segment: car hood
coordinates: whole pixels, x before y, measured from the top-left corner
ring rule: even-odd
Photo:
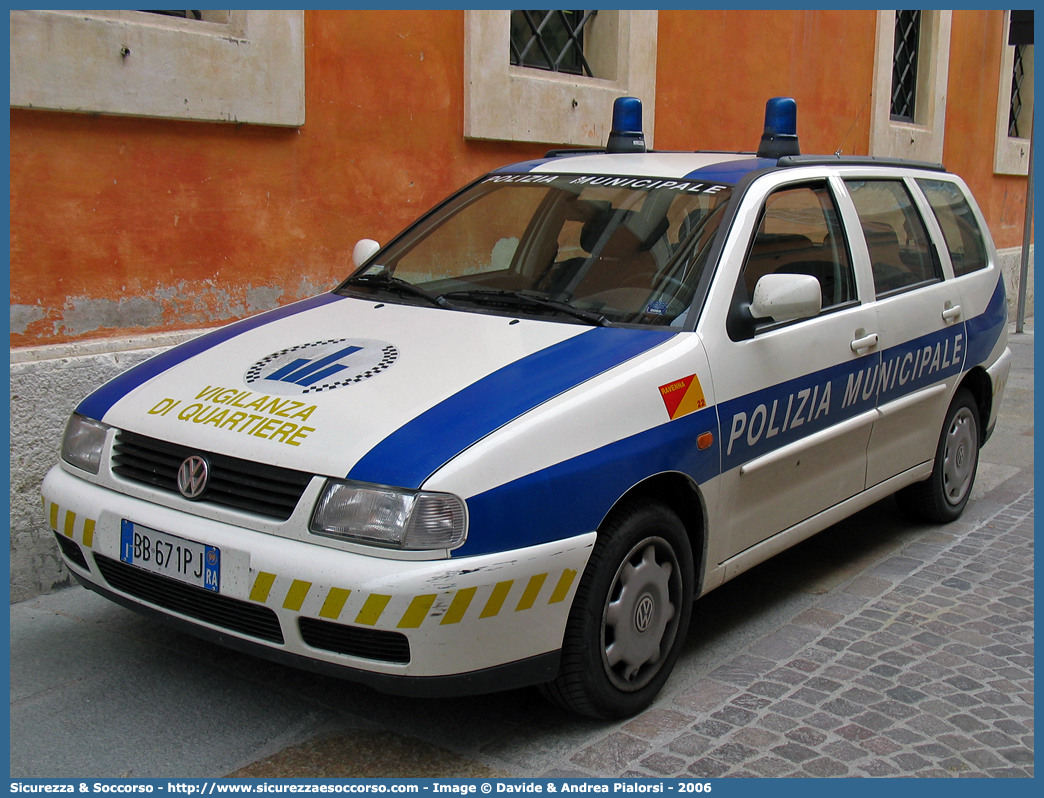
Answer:
[[[604,328],[388,303],[325,294],[229,325],[173,348],[110,381],[80,404],[76,411],[116,427],[197,449],[324,475],[415,488],[454,456],[519,415],[672,337],[667,331]]]

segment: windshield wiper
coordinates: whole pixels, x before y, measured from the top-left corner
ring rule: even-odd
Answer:
[[[438,307],[449,309],[453,309],[453,305],[446,300],[440,295],[435,295],[422,288],[400,278],[396,278],[385,272],[378,273],[366,273],[353,276],[344,281],[344,285],[359,285],[392,291],[402,296],[413,296],[421,298]]]
[[[486,289],[475,289],[471,290],[455,291],[442,295],[448,298],[469,300],[480,304],[495,305],[504,305],[512,307],[539,307],[568,315],[596,326],[612,326],[610,321],[603,315],[596,312],[579,309],[567,303],[517,291]]]

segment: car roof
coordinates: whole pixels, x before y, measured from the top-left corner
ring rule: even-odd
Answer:
[[[606,153],[600,150],[551,150],[546,158],[507,165],[492,173],[575,174],[653,177],[730,184],[736,184],[751,172],[768,169],[804,166],[846,166],[907,168],[946,172],[942,164],[910,160],[869,156],[821,155],[798,155],[779,158],[760,158],[752,153],[708,152],[686,152]]]

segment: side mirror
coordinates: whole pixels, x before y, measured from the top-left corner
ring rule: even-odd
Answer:
[[[380,248],[380,243],[371,239],[361,239],[355,245],[353,249],[352,258],[353,262],[356,267],[360,266],[372,257]]]
[[[750,306],[750,314],[757,319],[771,319],[775,321],[786,321],[816,316],[820,313],[822,306],[822,293],[819,281],[809,274],[765,274],[758,280]]]

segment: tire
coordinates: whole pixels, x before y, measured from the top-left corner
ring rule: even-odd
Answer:
[[[957,519],[962,513],[970,497],[977,470],[980,441],[979,424],[979,409],[970,392],[962,388],[957,393],[948,410],[937,447],[932,474],[927,480],[910,485],[896,493],[897,503],[903,512],[916,520],[947,524]]]
[[[567,709],[599,720],[629,717],[649,706],[668,678],[682,647],[691,616],[694,578],[691,548],[684,525],[673,511],[658,502],[636,499],[617,508],[603,524],[573,602],[565,632],[560,669],[556,680],[540,687],[545,697]]]

